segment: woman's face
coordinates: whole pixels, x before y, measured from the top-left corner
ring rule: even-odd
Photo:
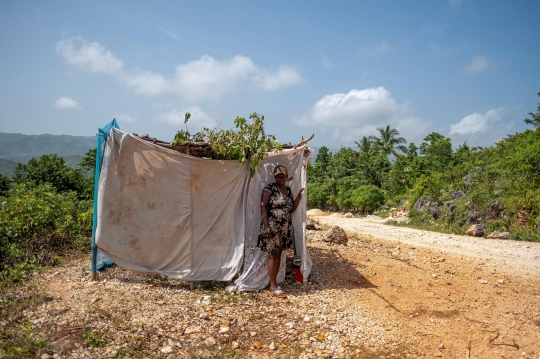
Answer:
[[[277,184],[281,185],[285,185],[287,178],[284,174],[279,174],[275,176],[275,180]]]

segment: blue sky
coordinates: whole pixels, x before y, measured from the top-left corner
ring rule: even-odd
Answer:
[[[454,145],[464,143],[488,146],[509,134],[523,131],[526,114],[536,110],[540,88],[540,36],[540,1],[475,1],[469,0],[365,1],[31,1],[0,1],[0,133],[94,135],[97,129],[115,117],[124,131],[150,135],[165,140],[171,140],[178,129],[184,129],[183,118],[186,111],[193,113],[188,128],[194,133],[202,126],[230,128],[236,116],[247,117],[253,112],[263,113],[268,132],[273,133],[283,142],[298,142],[302,136],[316,135],[311,146],[352,146],[364,136],[375,135],[377,127],[393,126],[408,140],[419,144],[432,130],[451,138]]]

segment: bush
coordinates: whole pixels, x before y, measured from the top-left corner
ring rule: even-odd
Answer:
[[[5,270],[20,268],[20,263],[26,263],[34,266],[59,264],[59,257],[75,247],[81,249],[84,245],[82,239],[90,235],[92,226],[92,202],[79,200],[76,192],[57,193],[49,183],[30,188],[25,184],[20,184],[15,188],[9,191],[7,197],[3,198],[0,204],[0,269]],[[4,277],[9,274],[2,273]]]
[[[371,213],[385,203],[386,196],[383,190],[373,185],[364,185],[352,190],[352,204],[353,206],[362,210],[365,212]]]

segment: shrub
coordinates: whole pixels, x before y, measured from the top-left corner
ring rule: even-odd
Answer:
[[[57,193],[49,183],[30,188],[25,184],[20,184],[8,192],[8,196],[3,198],[0,204],[0,269],[20,268],[19,263],[25,263],[37,266],[59,263],[59,257],[74,247],[80,248],[84,245],[82,239],[90,235],[92,223],[92,201],[79,201],[76,192]],[[3,272],[4,276],[9,275]]]
[[[371,213],[385,203],[386,196],[383,190],[373,185],[364,185],[357,188],[352,191],[352,203],[354,207],[359,208],[365,212]]]

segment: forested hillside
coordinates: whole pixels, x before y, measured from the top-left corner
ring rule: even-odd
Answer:
[[[58,135],[42,134],[44,135],[27,135],[16,133],[0,133],[0,174],[10,177],[15,170],[17,163],[25,163],[34,157],[37,158],[44,154],[56,154],[64,158],[70,167],[75,167],[88,150],[95,147],[96,140],[94,136],[80,136]]]
[[[408,207],[410,211],[412,225],[448,232],[463,233],[472,224],[482,224],[487,230],[509,231],[513,239],[540,240],[539,226],[540,222],[540,104],[536,113],[531,113],[524,121],[534,129],[506,137],[489,148],[471,147],[465,142],[454,149],[450,139],[436,132],[426,135],[421,144],[407,143],[397,130],[389,127],[378,129],[378,133],[364,138],[357,142],[357,149],[343,148],[333,154],[325,147],[320,148],[313,167],[309,167],[308,182],[308,206],[331,210],[372,212],[390,207]]]

